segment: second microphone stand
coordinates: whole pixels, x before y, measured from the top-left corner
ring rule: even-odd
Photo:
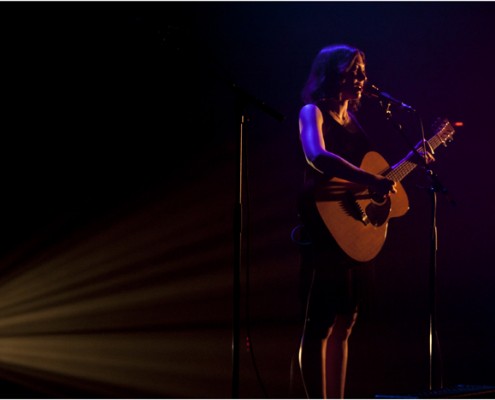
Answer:
[[[236,196],[234,207],[234,226],[233,230],[234,248],[233,279],[233,315],[232,338],[232,399],[240,398],[240,361],[241,305],[241,271],[243,256],[243,236],[244,230],[243,217],[244,209],[243,205],[244,195],[245,163],[244,159],[246,148],[246,124],[247,120],[246,113],[246,109],[248,105],[254,106],[266,113],[280,122],[284,120],[285,116],[276,110],[235,84],[231,83],[230,87],[236,97],[236,112],[239,125],[237,147]]]

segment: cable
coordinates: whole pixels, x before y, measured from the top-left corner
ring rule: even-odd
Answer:
[[[307,324],[309,313],[309,309],[312,292],[315,279],[316,270],[314,268],[313,271],[310,286],[308,293],[305,309],[304,321],[303,326],[299,348],[298,355],[298,360],[300,373],[306,398],[310,398],[305,381],[303,371],[303,364],[302,359],[304,339],[306,332]]]
[[[256,376],[264,397],[269,398],[267,391],[260,374],[256,359],[251,332],[251,325],[250,294],[250,256],[249,258],[251,244],[249,232],[249,229],[246,229],[246,233],[245,235],[246,239],[245,243],[247,251],[245,256],[246,266],[246,296],[245,294],[246,302],[245,308],[246,316],[246,340],[245,342],[246,348],[250,355],[251,360]],[[245,136],[244,151],[245,168],[246,208],[246,226],[250,226],[250,212],[249,169],[249,165],[247,145],[247,141],[248,135]],[[249,122],[248,118],[247,122]]]
[[[298,225],[292,229],[290,237],[291,237],[292,242],[293,242],[298,245],[304,246],[311,245],[312,243],[310,239],[306,240],[302,240],[300,237],[299,239],[295,236],[303,229],[304,229],[304,225],[300,224]],[[302,235],[299,236],[301,237]]]

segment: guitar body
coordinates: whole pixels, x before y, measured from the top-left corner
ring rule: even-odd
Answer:
[[[315,192],[317,209],[324,223],[342,250],[355,260],[364,262],[372,259],[377,256],[384,244],[387,234],[388,222],[391,218],[403,216],[410,209],[407,194],[399,181],[396,186],[397,192],[381,202],[374,201],[366,187],[340,179],[333,178]],[[390,167],[384,158],[376,152],[369,152],[365,156],[360,167],[369,172],[377,174],[384,174]]]

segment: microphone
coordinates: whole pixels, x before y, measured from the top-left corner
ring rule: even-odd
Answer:
[[[389,94],[380,90],[377,86],[370,84],[366,84],[363,93],[369,97],[374,98],[378,98],[379,100],[383,100],[400,107],[408,111],[415,112],[416,110],[412,107],[399,100],[396,99]]]

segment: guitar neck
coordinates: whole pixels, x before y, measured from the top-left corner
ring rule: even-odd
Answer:
[[[394,181],[399,182],[405,178],[411,172],[419,165],[409,160],[410,157],[406,157],[394,166],[389,172],[385,174],[385,177]]]
[[[392,167],[385,175],[389,179],[399,182],[403,179],[419,165],[411,160],[415,155],[414,153],[409,153],[409,155]],[[443,140],[441,134],[447,128],[447,124],[435,135],[428,140],[427,141],[428,145],[427,148],[435,150],[440,144],[446,144],[445,140]],[[418,148],[418,145],[415,147]]]

